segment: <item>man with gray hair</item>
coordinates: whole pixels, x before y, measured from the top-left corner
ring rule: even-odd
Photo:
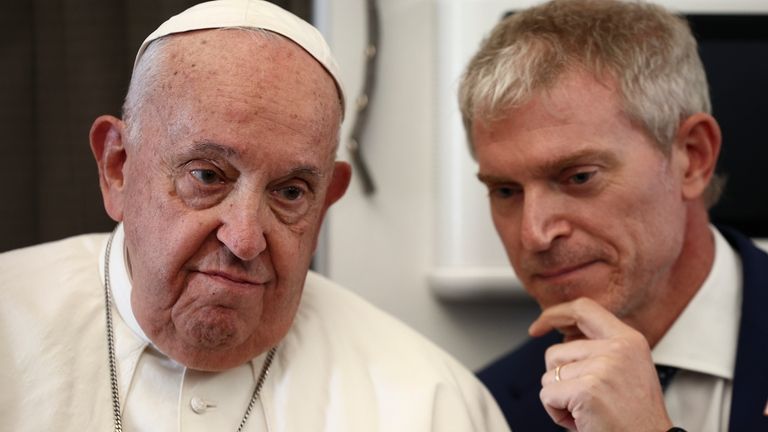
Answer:
[[[768,395],[768,317],[768,256],[738,232],[709,224],[708,209],[717,199],[722,183],[713,175],[721,144],[720,128],[711,113],[707,82],[694,39],[685,21],[660,7],[646,3],[609,0],[556,0],[510,15],[493,29],[467,67],[460,86],[460,105],[472,152],[479,165],[478,178],[487,186],[493,220],[516,274],[543,310],[529,330],[534,338],[479,373],[498,401],[514,431],[548,431],[564,427],[581,431],[668,431],[685,427],[692,431],[745,431],[768,430],[764,409]]]
[[[4,430],[21,431],[303,431],[508,431],[496,403],[479,381],[448,355],[389,316],[308,269],[324,214],[344,193],[351,177],[349,164],[334,160],[345,101],[337,67],[323,38],[314,28],[271,3],[254,0],[224,0],[200,4],[168,20],[140,47],[122,119],[107,115],[95,119],[90,135],[106,211],[119,224],[112,234],[85,235],[0,255],[0,383],[0,421]]]

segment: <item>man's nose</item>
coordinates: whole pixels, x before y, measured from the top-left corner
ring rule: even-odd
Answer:
[[[229,250],[232,254],[244,261],[249,261],[254,259],[266,249],[267,245],[265,234],[266,215],[258,198],[251,197],[250,199],[241,199],[222,206],[221,219],[222,223],[217,232],[217,237]]]
[[[522,246],[527,250],[533,252],[540,252],[548,250],[557,238],[569,235],[571,231],[571,225],[567,217],[567,206],[562,197],[551,191],[526,191],[524,198],[521,221],[520,236]]]

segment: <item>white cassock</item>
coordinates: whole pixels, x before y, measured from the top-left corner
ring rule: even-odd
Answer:
[[[258,401],[244,430],[284,432],[348,432],[509,431],[495,401],[473,375],[446,353],[398,321],[322,277],[310,272],[293,326],[280,344]],[[106,343],[103,280],[99,269],[108,235],[96,233],[0,254],[0,431],[101,431],[111,431],[113,422]],[[242,366],[222,373],[205,373],[184,368],[153,348],[133,319],[125,289],[116,286],[128,282],[120,252],[110,262],[115,300],[112,304],[124,431],[234,431],[240,423],[264,360],[264,354]],[[118,235],[112,250],[122,251],[122,235]]]

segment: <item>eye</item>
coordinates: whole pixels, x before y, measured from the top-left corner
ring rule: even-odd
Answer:
[[[597,170],[592,170],[588,171],[582,171],[572,175],[567,178],[567,183],[575,185],[582,185],[588,182],[597,174]]]
[[[283,223],[290,224],[298,223],[305,216],[312,206],[314,198],[313,190],[305,181],[294,179],[276,186],[270,191],[273,198],[272,208]]]
[[[295,201],[303,197],[305,193],[304,189],[294,185],[290,185],[292,186],[287,186],[276,190],[279,196],[289,201]]]
[[[506,186],[489,186],[489,196],[493,199],[507,199],[512,198],[517,195],[520,191],[518,187]]]
[[[174,184],[178,197],[185,202],[187,206],[197,209],[209,208],[222,200],[230,191],[237,177],[227,176],[226,164],[224,168],[211,161],[202,159],[195,159],[180,165],[175,172]],[[234,172],[230,169],[230,174]]]
[[[272,189],[271,194],[275,197],[282,207],[291,208],[295,208],[299,205],[306,202],[311,199],[311,193],[312,189],[303,181],[294,179],[278,185]]]
[[[205,185],[211,185],[223,183],[224,181],[223,177],[219,173],[214,170],[210,169],[205,169],[197,168],[190,171],[190,175],[196,179],[196,180]]]

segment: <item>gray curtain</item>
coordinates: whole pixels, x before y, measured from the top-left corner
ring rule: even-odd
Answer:
[[[128,83],[135,53],[142,40],[165,19],[201,1],[188,0],[25,0],[0,4],[0,173],[5,174],[0,189],[0,251],[7,250],[82,233],[110,230],[114,225],[104,211],[98,186],[97,171],[89,149],[88,132],[93,119],[102,114],[118,115]],[[310,21],[311,0],[272,1]]]

